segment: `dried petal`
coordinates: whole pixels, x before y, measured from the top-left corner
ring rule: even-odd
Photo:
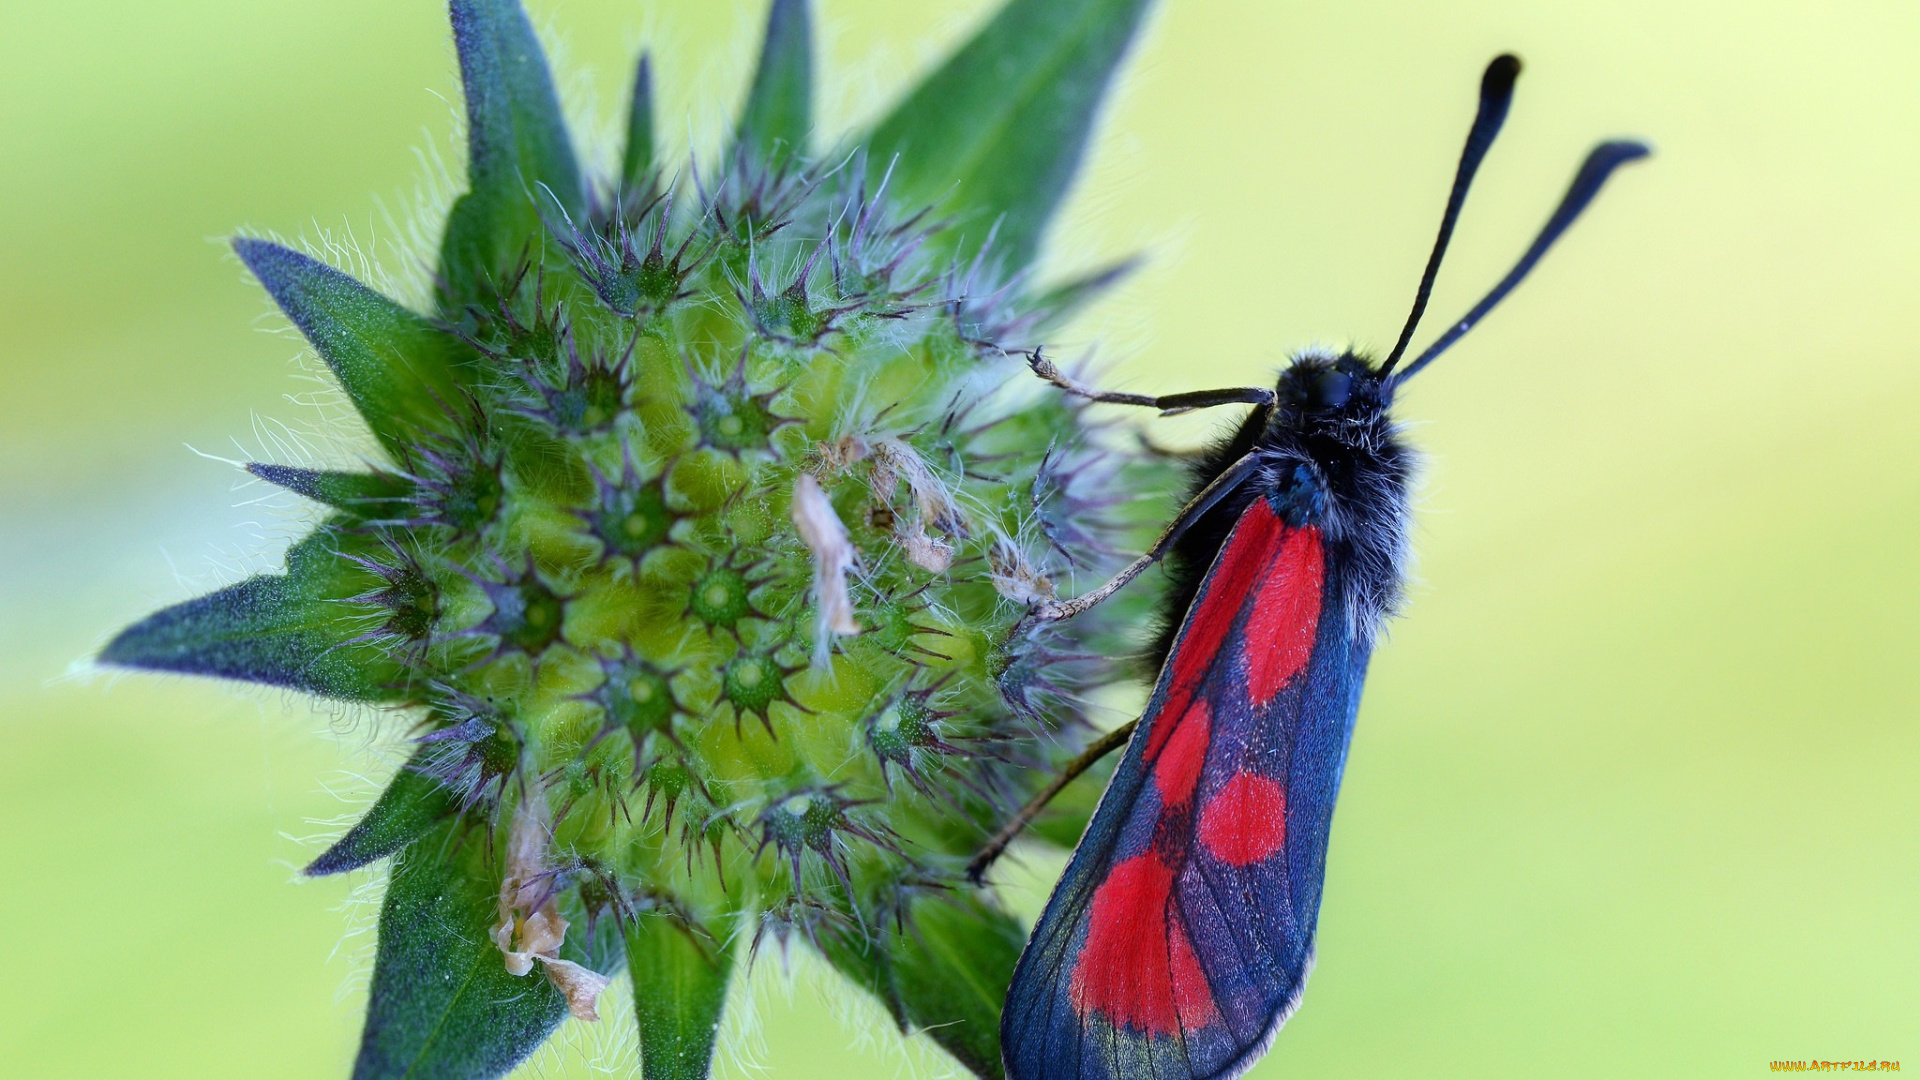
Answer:
[[[934,573],[943,573],[951,567],[955,555],[952,545],[927,534],[922,523],[917,520],[897,526],[897,539],[907,559],[916,566]]]
[[[802,538],[814,555],[813,589],[818,612],[816,631],[816,660],[823,660],[833,635],[853,635],[861,631],[854,619],[846,580],[854,562],[855,552],[845,527],[834,510],[824,490],[813,476],[802,472],[796,479],[793,493],[791,516]]]
[[[874,443],[872,450],[875,461],[875,487],[877,493],[883,473],[904,480],[914,498],[916,509],[924,523],[951,535],[967,535],[967,529],[947,488],[932,472],[912,447],[896,439],[885,439]],[[892,487],[890,478],[888,485],[889,497]]]
[[[499,899],[499,920],[489,935],[503,954],[506,969],[515,976],[528,976],[537,960],[545,966],[548,978],[563,993],[574,1018],[591,1021],[598,1019],[595,1003],[612,979],[557,956],[570,924],[557,910],[551,879],[546,873],[546,854],[550,839],[544,795],[534,791],[517,809],[510,827],[505,869]]]
[[[1039,601],[1051,599],[1057,594],[1053,583],[1028,561],[1024,553],[1010,541],[1000,538],[989,551],[992,583],[999,594],[1022,605],[1030,605]]]
[[[548,979],[565,995],[571,1015],[576,1019],[590,1022],[599,1020],[596,1006],[598,997],[608,988],[612,979],[573,962],[555,958],[542,956]]]

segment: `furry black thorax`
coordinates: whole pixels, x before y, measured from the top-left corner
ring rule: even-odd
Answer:
[[[1261,469],[1197,519],[1173,546],[1166,561],[1170,584],[1162,602],[1160,627],[1147,661],[1156,671],[1163,663],[1205,576],[1238,519],[1254,498],[1265,497],[1293,526],[1311,525],[1322,532],[1329,596],[1337,599],[1359,642],[1365,648],[1399,604],[1408,549],[1409,483],[1416,459],[1390,415],[1394,384],[1363,355],[1347,352],[1337,356],[1314,352],[1298,356],[1280,373],[1274,405],[1256,407],[1233,433],[1207,449],[1194,463],[1187,498],[1191,498],[1247,453],[1257,453]]]

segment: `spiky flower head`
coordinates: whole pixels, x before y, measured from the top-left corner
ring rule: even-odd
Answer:
[[[539,45],[515,0],[452,0],[452,21],[467,102],[469,188],[447,216],[431,312],[414,312],[316,259],[260,239],[236,240],[236,252],[326,364],[376,440],[379,459],[342,472],[258,462],[250,472],[328,508],[326,520],[287,553],[285,568],[159,612],[118,635],[102,654],[110,664],[250,680],[383,707],[414,741],[411,756],[363,819],[307,869],[329,875],[392,858],[358,1076],[496,1077],[524,1058],[568,1015],[595,1019],[599,991],[625,966],[633,982],[645,1077],[705,1076],[729,980],[749,955],[799,939],[977,1073],[998,1074],[997,1013],[1024,932],[962,869],[970,856],[1081,742],[1080,694],[1107,673],[1135,605],[1046,629],[1021,629],[1024,609],[1072,572],[1099,573],[1153,515],[1121,494],[1167,490],[1164,464],[1131,459],[1025,374],[1021,354],[1113,273],[1044,291],[1029,289],[1027,269],[1084,148],[1098,102],[1142,16],[1145,0],[1014,0],[871,131],[829,144],[811,129],[811,37],[805,0],[775,0],[758,68],[730,142],[716,155],[665,168],[654,160],[649,65],[640,63],[619,174],[590,178],[578,166]]]

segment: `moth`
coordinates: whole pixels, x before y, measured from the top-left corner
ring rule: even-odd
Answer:
[[[1238,1076],[1263,1054],[1296,1007],[1311,968],[1331,818],[1370,656],[1380,629],[1398,605],[1407,550],[1412,456],[1390,414],[1397,389],[1458,341],[1523,280],[1620,167],[1650,153],[1639,141],[1603,141],[1590,152],[1540,233],[1505,278],[1424,350],[1403,364],[1475,174],[1507,115],[1520,62],[1506,54],[1490,62],[1435,242],[1403,330],[1383,362],[1355,352],[1299,354],[1271,388],[1237,388],[1153,396],[1100,392],[1069,379],[1037,351],[1030,366],[1064,391],[1093,401],[1147,407],[1165,414],[1232,403],[1254,406],[1238,430],[1198,461],[1191,499],[1150,550],[1104,585],[1076,598],[1044,602],[1029,617],[1062,620],[1090,608],[1165,557],[1172,573],[1158,677],[1142,718],[1091,748],[1004,829],[974,862],[976,877],[1051,795],[1110,747],[1127,746],[1101,802],[1028,941],[1005,1000],[1000,1037],[1009,1080],[1213,1080]]]

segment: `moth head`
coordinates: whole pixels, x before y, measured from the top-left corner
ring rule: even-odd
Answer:
[[[1338,356],[1316,353],[1298,355],[1281,374],[1276,390],[1277,403],[1282,412],[1296,418],[1349,418],[1355,414],[1378,411],[1390,402],[1393,382],[1360,355],[1348,351]]]

